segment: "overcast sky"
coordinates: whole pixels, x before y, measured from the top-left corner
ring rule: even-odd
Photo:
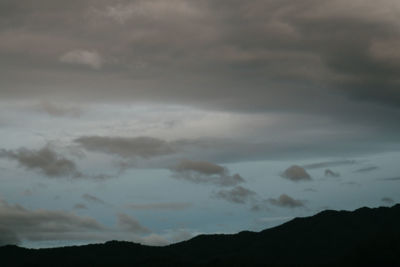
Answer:
[[[115,239],[158,245],[181,241],[202,233],[232,233],[244,230],[257,231],[280,224],[294,217],[312,215],[324,209],[353,209],[365,206],[392,205],[400,200],[400,2],[396,0],[261,0],[250,1],[228,0],[70,0],[0,0],[0,244],[17,244],[29,247],[42,247],[102,242]]]

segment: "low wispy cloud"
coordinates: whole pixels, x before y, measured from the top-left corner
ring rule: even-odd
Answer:
[[[81,108],[76,106],[68,105],[61,103],[55,103],[47,101],[44,101],[32,106],[32,109],[37,111],[45,113],[51,116],[58,117],[77,117],[81,116],[83,112]]]
[[[349,160],[345,159],[347,160],[339,160],[327,161],[315,163],[303,165],[302,167],[306,169],[316,169],[321,168],[334,167],[342,165],[350,165],[358,163],[354,160]]]
[[[286,169],[281,175],[282,177],[296,182],[299,181],[307,181],[311,180],[311,177],[303,167],[296,165],[292,165],[292,166]]]
[[[60,56],[60,61],[63,63],[71,64],[76,65],[84,65],[97,70],[101,68],[103,63],[103,60],[100,54],[96,51],[92,51],[80,49],[76,50],[69,51]]]
[[[389,177],[387,178],[381,178],[377,180],[390,181],[400,181],[400,177]]]
[[[282,194],[277,198],[272,198],[268,199],[268,202],[273,205],[281,207],[290,208],[304,207],[304,201],[292,198],[286,194]]]
[[[360,172],[362,173],[367,172],[374,171],[379,169],[379,167],[375,166],[368,166],[370,167],[366,167],[355,170],[354,172]]]
[[[131,209],[136,210],[166,210],[177,211],[186,209],[192,206],[192,204],[187,202],[167,202],[165,203],[156,203],[136,204],[130,204],[127,206]]]
[[[74,205],[74,209],[87,209],[87,206],[85,204],[81,203],[78,203]]]
[[[380,200],[383,202],[389,204],[393,204],[395,202],[392,198],[388,197],[384,197]]]
[[[174,166],[170,167],[170,169],[173,173],[174,178],[180,179],[195,183],[206,183],[215,184],[221,186],[234,186],[245,181],[239,174],[230,174],[229,170],[224,167],[210,162],[204,161],[199,161],[183,160],[178,164]]]
[[[304,191],[307,192],[317,192],[319,191],[314,188],[305,188]]]
[[[118,213],[117,215],[118,223],[119,227],[123,230],[132,233],[150,233],[151,231],[147,228],[143,226],[135,219],[128,215],[124,213]]]
[[[82,198],[86,201],[91,203],[102,204],[106,204],[103,200],[95,196],[94,196],[86,193],[82,195]]]
[[[331,169],[326,169],[324,173],[326,177],[340,177],[340,173],[332,171]]]

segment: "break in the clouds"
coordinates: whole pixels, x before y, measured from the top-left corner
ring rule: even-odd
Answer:
[[[301,181],[307,181],[311,180],[311,176],[308,173],[303,167],[296,165],[292,165],[284,171],[281,175],[283,177],[292,181],[296,181],[294,182]]]
[[[228,169],[222,166],[210,162],[204,161],[200,161],[184,160],[173,166],[169,169],[173,172],[173,177],[195,183],[206,183],[215,184],[221,186],[232,186],[236,185],[245,181],[239,174],[233,174],[231,175]]]
[[[38,171],[45,175],[49,177],[61,177],[65,176],[76,177],[80,177],[83,175],[77,170],[75,162],[55,152],[50,146],[46,146],[38,150],[33,149],[21,148],[17,150],[12,150],[0,149],[0,158],[5,158],[17,161],[19,165],[29,170],[33,170]]]
[[[286,194],[282,194],[277,198],[269,198],[268,201],[270,204],[281,207],[290,208],[304,207],[304,201],[296,199],[293,198]]]

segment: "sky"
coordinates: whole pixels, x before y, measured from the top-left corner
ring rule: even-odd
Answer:
[[[400,2],[396,0],[270,0],[241,1],[235,0],[70,0],[0,0],[0,245],[11,244],[34,248],[97,243],[112,240],[125,240],[150,245],[164,245],[185,240],[200,234],[233,233],[245,230],[258,231],[281,224],[295,217],[309,216],[326,209],[350,210],[362,207],[390,206],[400,201]]]

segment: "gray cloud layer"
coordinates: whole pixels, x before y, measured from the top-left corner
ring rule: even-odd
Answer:
[[[393,125],[399,119],[400,94],[397,89],[400,59],[397,49],[400,39],[398,28],[398,13],[400,4],[393,0],[382,0],[378,6],[373,0],[357,1],[333,0],[328,2],[316,0],[252,1],[217,1],[174,0],[167,3],[162,0],[109,2],[88,0],[63,2],[46,0],[29,4],[25,1],[4,0],[1,4],[0,51],[1,56],[0,93],[3,99],[23,99],[42,98],[87,101],[143,101],[177,103],[224,109],[255,111],[276,110],[310,112],[317,111],[328,116],[362,124],[382,126]]]
[[[229,170],[219,165],[210,162],[204,161],[198,161],[184,160],[169,169],[173,172],[173,177],[181,179],[195,183],[208,183],[215,184],[221,186],[233,186],[245,181],[239,174],[230,175]]]

